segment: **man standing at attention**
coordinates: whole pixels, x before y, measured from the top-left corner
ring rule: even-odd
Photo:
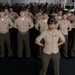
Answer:
[[[18,46],[17,55],[20,59],[23,55],[23,52],[22,54],[23,48],[23,44],[24,42],[26,53],[26,57],[29,58],[31,57],[30,49],[30,45],[29,41],[30,43],[29,36],[29,31],[28,33],[29,29],[30,29],[34,27],[34,25],[31,21],[31,18],[30,20],[27,16],[26,18],[25,10],[26,9],[20,11],[20,17],[19,18],[15,20],[15,28],[17,28],[19,32],[18,33]]]
[[[10,19],[6,17],[5,18],[5,13],[3,9],[0,13],[0,40],[1,52],[0,57],[4,57],[5,53],[4,51],[5,47],[5,41],[7,46],[8,52],[8,56],[10,57],[14,56],[13,55],[11,48],[10,37],[9,29],[13,27],[13,22],[10,20],[12,19]]]
[[[64,36],[65,37],[65,41],[66,41],[64,45],[63,43],[63,54],[65,58],[68,58],[68,51],[69,53],[68,48],[68,32],[72,30],[72,26],[69,20],[67,20],[67,12],[64,12],[62,16],[62,18],[59,22],[58,20],[57,27],[61,32]]]

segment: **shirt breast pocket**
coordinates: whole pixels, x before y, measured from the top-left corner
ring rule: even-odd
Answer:
[[[28,22],[24,22],[24,23],[27,27],[28,23]]]
[[[24,22],[25,27],[27,27],[28,29],[29,25],[28,22]]]
[[[23,22],[26,24],[28,24],[28,22]]]
[[[54,40],[57,41],[59,40],[59,35],[54,35]]]

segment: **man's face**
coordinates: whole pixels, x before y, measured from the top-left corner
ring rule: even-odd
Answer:
[[[68,13],[71,13],[71,10],[69,8]]]
[[[28,8],[25,12],[26,16],[28,13]]]
[[[4,17],[5,13],[6,12],[0,12],[0,17]]]
[[[8,9],[6,9],[4,10],[6,14],[9,13]]]
[[[13,10],[13,8],[8,9],[10,10],[11,13]]]
[[[43,18],[46,19],[48,18],[48,15],[47,14],[43,14]]]
[[[64,14],[63,17],[63,19],[67,19],[67,14]]]
[[[25,16],[25,12],[23,11],[21,11],[20,14],[21,17],[24,17]]]
[[[62,16],[62,11],[58,11],[58,15]]]

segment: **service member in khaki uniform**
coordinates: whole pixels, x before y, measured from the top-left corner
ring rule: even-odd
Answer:
[[[66,41],[64,45],[63,46],[63,54],[67,59],[68,55],[68,32],[72,30],[72,26],[70,22],[70,21],[67,20],[67,13],[65,12],[64,11],[62,19],[57,23],[57,27],[62,33],[65,37]]]
[[[43,9],[40,9],[40,12],[39,12],[35,15],[35,19],[36,21],[38,17],[43,15],[41,14],[44,12]]]
[[[13,7],[10,7],[9,10],[10,15],[12,15],[15,19],[19,17],[19,15],[15,12],[13,11]]]
[[[12,46],[11,44],[12,48],[12,49],[15,53],[16,48],[15,43],[17,42],[15,40],[17,33],[16,29],[12,28],[9,30],[10,34],[11,42]],[[5,7],[4,12],[5,10],[5,17],[10,18],[14,23],[15,19],[19,16],[17,16],[12,15],[14,12],[11,14],[8,9],[8,8]],[[13,11],[13,10],[12,9],[12,11]]]
[[[21,10],[20,13],[20,17],[19,18],[15,20],[15,28],[17,28],[19,32],[18,35],[18,47],[17,54],[19,58],[21,58],[23,54],[22,52],[23,48],[23,41],[25,46],[26,52],[26,57],[29,58],[30,58],[31,55],[30,50],[30,45],[29,41],[30,43],[29,36],[29,32],[28,32],[30,28],[33,28],[34,24],[32,23],[30,19],[25,16],[26,15],[24,10]]]
[[[39,15],[35,21],[35,23],[36,23],[43,18],[43,15],[40,16]]]
[[[34,20],[35,19],[34,15],[30,12],[29,11],[27,7],[27,10],[28,14],[26,15],[28,15]]]
[[[68,13],[67,14],[69,19],[73,14],[71,13],[71,9],[68,9]]]
[[[41,33],[48,29],[47,20],[48,22],[48,13],[47,12],[43,12],[43,16],[42,14],[43,18],[38,21],[35,25],[35,29],[39,31],[39,33]],[[41,57],[42,47],[39,47],[39,56],[37,57]],[[43,39],[42,41],[41,39],[41,43],[44,43]]]
[[[72,15],[67,18],[71,23],[74,21],[75,21],[75,15]]]
[[[4,57],[5,53],[4,48],[5,50],[5,41],[7,46],[8,52],[8,56],[10,57],[14,56],[13,55],[11,48],[10,38],[9,29],[13,27],[13,22],[8,18],[4,17],[5,13],[6,12],[2,11],[0,13],[0,45],[1,47],[0,54],[1,52],[0,57]]]
[[[62,9],[59,9],[57,15],[55,15],[56,22],[57,22],[62,19],[62,13],[63,13]]]
[[[44,47],[43,50],[42,58],[42,62],[43,66],[40,72],[40,75],[46,75],[48,67],[50,60],[51,58],[53,60],[54,70],[55,75],[60,75],[60,69],[59,71],[60,63],[60,58],[59,47],[57,46],[63,45],[61,44],[65,43],[65,38],[62,33],[58,30],[57,31],[55,24],[56,26],[55,22],[55,18],[52,14],[49,18],[48,23],[49,29],[41,33],[36,39],[35,43],[40,46]],[[40,42],[43,38],[45,42],[45,44],[40,43]],[[58,42],[60,38],[61,42],[58,43]]]
[[[5,17],[10,18],[14,23],[15,17],[11,15],[8,9],[9,8],[6,8],[4,9],[5,13]]]
[[[26,16],[25,14],[25,16],[29,18],[29,20],[30,18],[32,22],[34,22],[34,18],[33,14],[29,12],[27,7],[24,7],[23,11],[24,9],[25,11]]]
[[[48,29],[47,20],[48,22],[48,13],[47,12],[43,12],[43,16],[42,14],[43,18],[38,21],[35,25],[35,28],[41,32],[43,32]]]

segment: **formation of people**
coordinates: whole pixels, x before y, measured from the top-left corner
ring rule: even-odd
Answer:
[[[17,3],[11,7],[6,5],[7,6],[2,6],[0,3],[0,57],[3,58],[5,56],[6,52],[6,47],[7,49],[7,53],[9,57],[13,57],[15,53],[16,54],[18,58],[22,58],[24,54],[27,58],[31,58],[31,56],[37,54],[38,57],[41,58],[42,58],[43,64],[43,68],[41,70],[40,75],[46,75],[47,70],[50,59],[52,58],[53,62],[55,75],[60,75],[59,69],[60,53],[63,54],[64,57],[67,58],[70,56],[70,57],[74,57],[75,43],[75,12],[71,13],[71,9],[67,9],[69,10],[67,12],[62,9],[61,4],[57,5],[55,3],[55,5],[51,3],[52,4],[45,3],[47,4],[39,4],[35,3],[34,5],[30,4],[29,5],[21,4]],[[38,45],[40,46],[37,46]]]

